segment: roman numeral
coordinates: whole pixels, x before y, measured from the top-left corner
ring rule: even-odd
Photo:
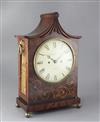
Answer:
[[[41,73],[42,73],[46,70],[44,68],[39,71]]]
[[[57,80],[57,76],[55,74],[54,79],[55,80]]]
[[[49,72],[46,77],[46,80],[49,80],[50,76]]]
[[[48,45],[43,46],[48,50],[49,50],[49,49]]]
[[[64,76],[65,76],[63,72],[62,74]]]
[[[43,61],[39,61],[39,62],[36,63],[38,64],[43,64]]]

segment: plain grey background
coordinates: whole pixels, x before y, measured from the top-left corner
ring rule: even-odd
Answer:
[[[5,121],[28,121],[39,122],[44,121],[42,122],[55,121],[99,121],[99,2],[93,2],[85,1],[87,2],[82,1],[74,2],[72,1],[68,2],[49,2],[38,2],[28,2],[28,0],[26,2],[10,1],[2,2],[1,7],[2,10],[1,17],[2,22],[0,26],[2,26],[2,31],[1,35],[2,39],[1,48],[2,46],[1,56],[2,60],[1,61],[2,70],[1,74],[2,78],[1,87],[2,92],[1,109],[2,118],[0,119],[4,122]],[[82,39],[80,40],[79,49],[79,62],[78,85],[78,94],[81,98],[82,103],[82,107],[79,109],[72,108],[70,109],[64,109],[56,111],[41,113],[37,114],[33,114],[33,117],[29,119],[25,118],[23,109],[15,107],[17,94],[18,90],[17,63],[17,54],[18,50],[17,49],[18,47],[16,39],[15,40],[14,35],[19,34],[25,34],[32,31],[38,24],[40,20],[40,14],[48,12],[55,12],[55,11],[59,12],[60,15],[59,20],[61,24],[65,31],[74,35],[82,35]]]

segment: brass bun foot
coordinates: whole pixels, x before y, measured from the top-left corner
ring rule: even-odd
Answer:
[[[19,108],[21,107],[16,103],[16,107]]]
[[[81,106],[81,104],[74,104],[73,107],[78,108],[82,107]]]
[[[26,112],[25,115],[26,118],[30,118],[32,115],[32,113],[28,112]]]

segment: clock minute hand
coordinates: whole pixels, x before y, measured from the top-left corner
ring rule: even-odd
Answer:
[[[62,56],[61,54],[56,60],[56,63]]]
[[[61,54],[55,61],[56,62],[64,55],[62,55],[64,52],[64,50]]]

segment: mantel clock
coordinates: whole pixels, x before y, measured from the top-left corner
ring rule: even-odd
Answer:
[[[18,80],[19,85],[18,90],[18,96],[16,100],[17,107],[21,107],[26,111],[25,115],[27,116],[25,117],[30,117],[30,113],[33,112],[42,111],[51,109],[62,108],[68,106],[74,106],[79,107],[80,103],[80,99],[77,95],[77,91],[78,71],[78,40],[82,37],[80,36],[74,36],[69,34],[64,31],[59,22],[58,18],[59,14],[56,12],[52,13],[49,13],[40,15],[41,19],[39,24],[35,30],[28,34],[24,35],[17,35],[18,47]]]

